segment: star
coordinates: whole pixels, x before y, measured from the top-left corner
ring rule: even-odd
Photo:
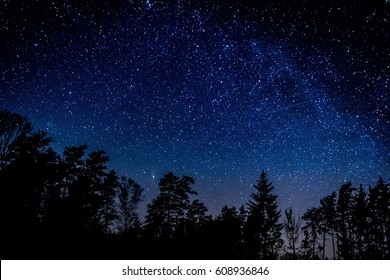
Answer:
[[[390,78],[386,59],[388,55],[387,20],[387,0],[377,6],[368,4],[363,11],[357,2],[345,10],[328,2],[323,9],[317,5],[292,7],[251,3],[183,3],[175,4],[162,1],[145,0],[140,2],[132,1],[116,5],[97,5],[62,3],[43,4],[39,9],[35,5],[6,7],[8,12],[2,14],[2,37],[5,43],[0,46],[4,59],[1,65],[0,107],[28,116],[36,129],[46,130],[55,141],[53,146],[60,155],[66,146],[88,144],[90,151],[104,149],[110,157],[110,168],[132,178],[149,191],[143,204],[150,202],[157,191],[159,179],[170,170],[179,175],[193,176],[200,200],[205,201],[210,213],[216,215],[225,204],[240,207],[249,196],[262,169],[266,170],[280,199],[279,208],[284,209],[292,205],[302,212],[348,180],[356,184],[373,185],[379,176],[387,177],[390,172],[390,135],[388,82]]]

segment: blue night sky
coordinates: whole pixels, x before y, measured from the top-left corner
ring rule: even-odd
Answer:
[[[343,182],[350,181],[355,185],[373,186],[380,175],[390,181],[390,117],[389,4],[384,1],[357,1],[352,5],[336,1],[288,5],[288,1],[217,1],[114,1],[44,1],[5,1],[0,4],[0,109],[7,109],[28,117],[36,129],[48,131],[55,141],[51,146],[61,154],[65,146],[87,144],[89,152],[103,148],[110,157],[109,167],[135,180],[145,189],[145,199],[142,208],[158,193],[158,180],[169,170],[180,176],[189,175],[195,178],[194,188],[214,216],[224,204],[239,206],[247,202],[262,169],[266,171],[275,188],[281,210],[290,206],[300,212],[319,203],[320,198],[338,189]]]

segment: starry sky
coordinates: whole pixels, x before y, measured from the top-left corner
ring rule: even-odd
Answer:
[[[278,1],[106,1],[5,1],[0,3],[0,107],[28,116],[35,128],[45,130],[55,141],[51,146],[61,154],[65,146],[87,144],[89,152],[103,148],[110,157],[109,167],[135,180],[145,188],[145,200],[141,209],[158,193],[158,180],[169,170],[180,176],[189,175],[195,178],[194,188],[214,216],[224,204],[239,206],[247,202],[260,173],[264,168],[275,188],[280,208],[292,207],[299,212],[319,203],[320,198],[337,190],[343,182],[350,181],[355,185],[374,185],[379,175],[390,181],[390,119],[389,2],[385,1],[356,1],[352,4],[341,1]]]

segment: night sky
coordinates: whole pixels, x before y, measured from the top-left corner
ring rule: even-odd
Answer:
[[[374,185],[379,176],[390,182],[390,115],[389,2],[385,1],[355,1],[354,5],[331,1],[291,4],[298,1],[232,1],[111,1],[4,1],[0,5],[0,107],[27,116],[36,128],[48,131],[55,141],[51,146],[61,154],[65,146],[87,144],[90,152],[103,148],[110,157],[109,167],[133,179],[145,188],[144,207],[158,192],[158,180],[169,170],[180,176],[189,175],[195,178],[194,188],[214,216],[224,204],[239,206],[247,202],[262,169],[267,172],[278,196],[280,210],[290,206],[300,212],[319,203],[320,198],[336,190],[346,181],[367,186]]]

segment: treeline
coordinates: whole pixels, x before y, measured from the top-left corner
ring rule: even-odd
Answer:
[[[319,206],[310,208],[303,214],[302,219],[306,224],[300,228],[301,219],[295,218],[290,208],[285,211],[285,230],[288,243],[283,257],[289,259],[323,259],[327,258],[338,259],[390,259],[390,188],[380,176],[374,188],[370,186],[367,193],[361,184],[358,188],[353,187],[350,182],[342,185],[339,190],[321,199]],[[298,242],[301,232],[303,236],[298,250]]]
[[[366,190],[361,186],[354,188],[350,183],[342,185],[339,191],[323,198],[318,206],[307,210],[301,219],[294,214],[291,208],[285,210],[283,218],[271,185],[264,170],[255,184],[249,202],[239,208],[224,206],[216,218],[209,215],[206,206],[196,198],[197,193],[193,188],[194,178],[187,176],[178,177],[170,171],[159,180],[159,193],[147,206],[146,220],[142,223],[136,210],[143,199],[143,188],[131,179],[119,176],[114,170],[109,170],[107,166],[109,159],[104,151],[96,151],[86,154],[87,146],[66,147],[62,155],[57,154],[50,146],[51,140],[44,131],[34,132],[31,123],[24,117],[6,110],[0,110],[0,178],[3,242],[1,259],[211,259],[389,259],[390,239],[390,195],[389,186],[381,177],[375,186]]]

